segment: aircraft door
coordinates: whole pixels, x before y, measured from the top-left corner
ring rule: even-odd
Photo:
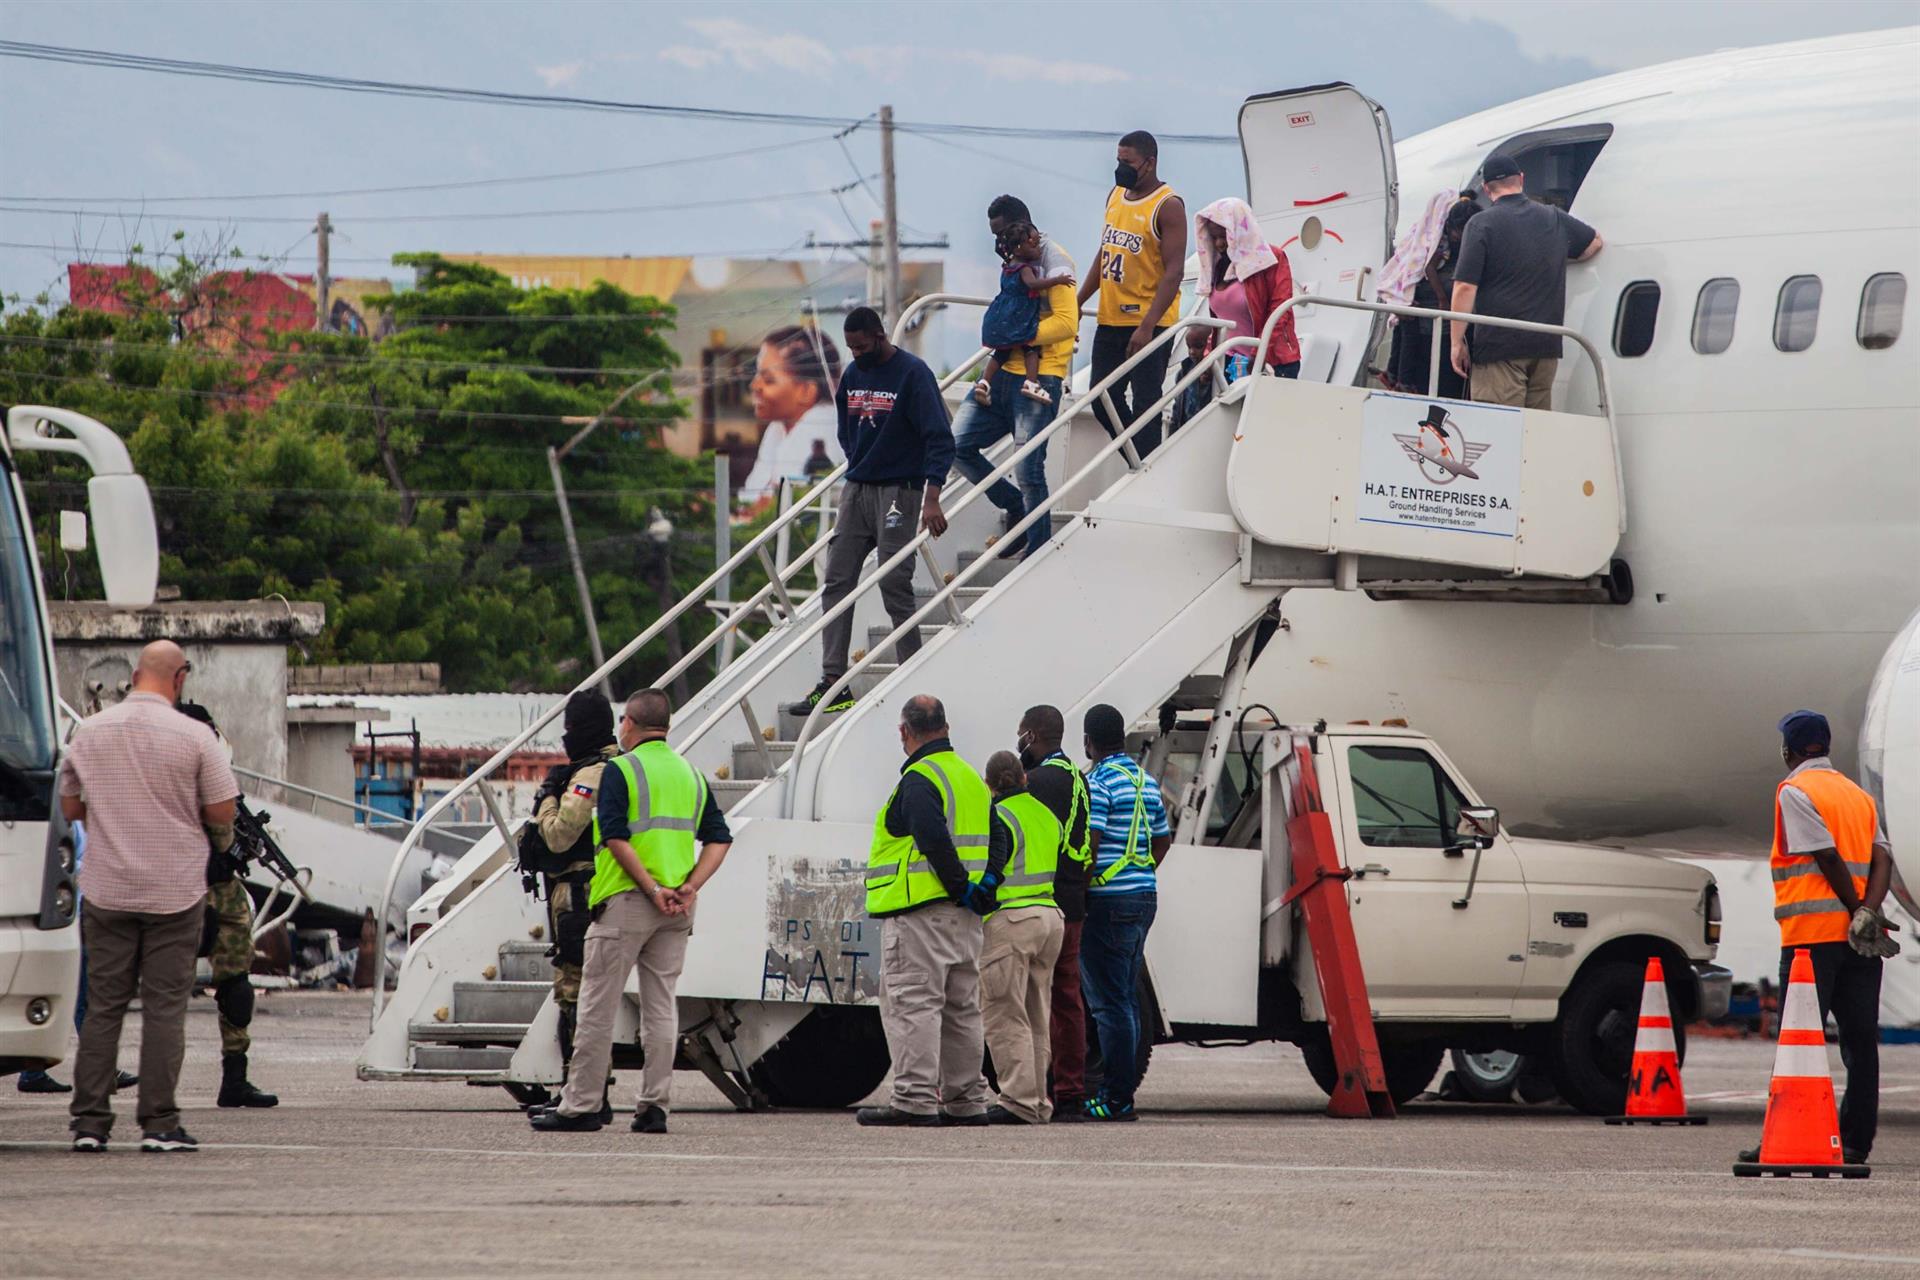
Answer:
[[[1287,254],[1297,293],[1356,299],[1371,299],[1374,279],[1390,254],[1397,213],[1397,186],[1391,126],[1385,109],[1346,83],[1335,83],[1258,96],[1242,104],[1239,125],[1247,174],[1248,199],[1271,245]],[[1363,371],[1378,316],[1366,312],[1305,307],[1295,311],[1302,348],[1301,379],[1352,386]]]

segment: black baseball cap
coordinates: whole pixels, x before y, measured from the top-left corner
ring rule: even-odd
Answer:
[[[1502,153],[1495,153],[1487,159],[1483,166],[1481,175],[1483,183],[1520,176],[1522,171],[1516,160],[1509,155]]]

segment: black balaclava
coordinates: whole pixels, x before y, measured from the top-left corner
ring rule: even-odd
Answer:
[[[569,698],[564,714],[563,748],[570,760],[582,760],[597,753],[614,742],[614,715],[610,704],[598,690],[580,690]]]

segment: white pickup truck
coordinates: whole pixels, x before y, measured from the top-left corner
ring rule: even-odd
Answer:
[[[1433,740],[1406,727],[1349,726],[1239,734],[1211,807],[1207,844],[1175,845],[1160,870],[1159,912],[1146,949],[1159,1040],[1287,1039],[1301,1045],[1316,1080],[1330,1091],[1336,1077],[1313,959],[1297,909],[1280,904],[1293,879],[1287,832],[1301,761],[1309,758],[1348,879],[1345,886],[1391,1095],[1403,1102],[1428,1086],[1449,1048],[1479,1097],[1532,1065],[1573,1106],[1593,1114],[1618,1114],[1624,1099],[1646,959],[1662,957],[1683,1054],[1685,1021],[1724,1014],[1730,989],[1729,972],[1712,964],[1720,928],[1718,891],[1708,871],[1624,848],[1511,838]],[[1205,731],[1176,729],[1156,737],[1147,761],[1175,797],[1200,768]]]

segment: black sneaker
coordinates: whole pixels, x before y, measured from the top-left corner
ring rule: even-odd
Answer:
[[[1138,1119],[1132,1101],[1115,1102],[1103,1096],[1087,1100],[1082,1110],[1088,1120],[1106,1122],[1131,1122]]]
[[[549,1102],[530,1106],[525,1110],[530,1122],[535,1116],[545,1114],[549,1115],[557,1111],[560,1104],[559,1098]],[[604,1096],[598,1115],[602,1125],[612,1124],[615,1115],[613,1107],[609,1099]]]
[[[890,1106],[860,1108],[855,1114],[858,1125],[870,1127],[937,1127],[944,1122],[939,1114],[923,1114],[906,1112]]]
[[[199,1150],[197,1142],[182,1127],[163,1133],[149,1133],[142,1136],[141,1152],[158,1153],[190,1152]]]
[[[72,1086],[59,1081],[43,1072],[29,1074],[22,1072],[17,1081],[17,1092],[29,1094],[63,1094],[72,1092]]]
[[[1736,1157],[1737,1162],[1750,1164],[1759,1162],[1761,1147],[1756,1147],[1740,1151]]]
[[[823,702],[834,681],[824,677],[803,699],[786,705],[783,709],[794,715],[809,715]],[[852,709],[857,699],[850,689],[843,689],[824,709],[824,714],[832,714]]]
[[[540,1110],[529,1115],[529,1125],[532,1130],[546,1132],[585,1132],[598,1131],[604,1127],[606,1122],[602,1119],[602,1113],[596,1112],[571,1115],[556,1110]]]
[[[1054,1104],[1051,1124],[1079,1123],[1089,1120],[1085,1110],[1086,1099],[1075,1097],[1058,1099]]]
[[[103,1135],[81,1133],[75,1135],[72,1140],[71,1150],[76,1153],[104,1153],[107,1149],[107,1138]]]
[[[940,1116],[940,1124],[944,1127],[979,1127],[988,1125],[990,1121],[987,1112],[978,1113],[967,1115],[955,1115],[943,1112]]]
[[[1027,1125],[1031,1123],[1002,1106],[996,1104],[989,1107],[985,1115],[986,1123],[990,1125]]]
[[[637,1113],[629,1127],[633,1133],[663,1134],[667,1132],[667,1113],[658,1105],[650,1105]]]
[[[116,1091],[130,1089],[136,1087],[139,1082],[139,1076],[134,1073],[123,1071],[118,1071],[114,1087]]]
[[[1870,1152],[1856,1149],[1843,1149],[1843,1162],[1852,1165],[1868,1165]]]

